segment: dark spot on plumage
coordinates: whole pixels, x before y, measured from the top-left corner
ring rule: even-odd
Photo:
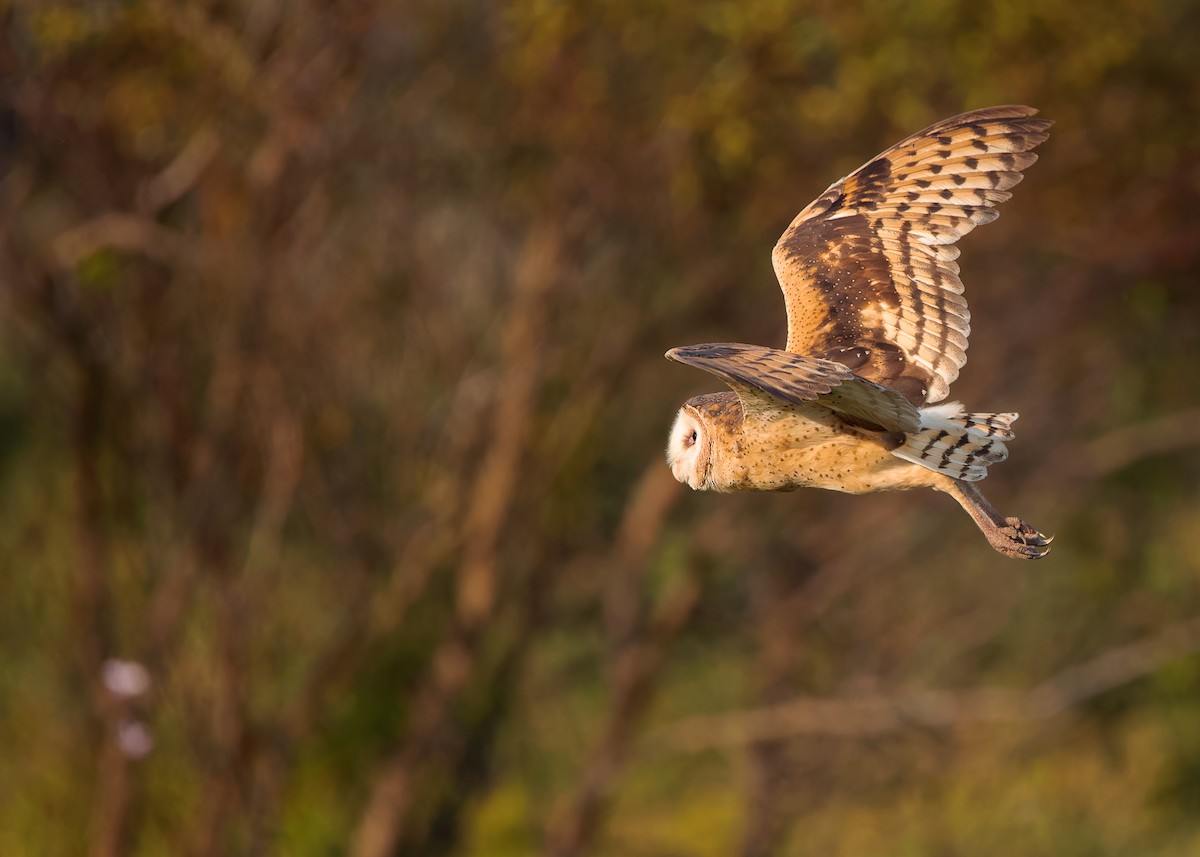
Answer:
[[[881,426],[863,418],[843,413],[838,413],[838,417],[849,434],[881,444],[888,451],[894,450],[903,444],[905,440],[904,432],[890,431]]]
[[[865,365],[870,353],[868,348],[860,346],[853,346],[828,350],[816,356],[840,363],[853,371]]]
[[[818,332],[826,353],[812,353],[847,366],[861,377],[894,388],[915,404],[922,404],[930,381],[928,370],[909,364],[905,353],[897,346],[887,341],[883,330],[864,319],[873,315],[866,310],[884,304],[894,309],[902,305],[901,294],[895,282],[895,271],[912,268],[912,258],[908,240],[902,236],[899,241],[901,259],[893,259],[864,214],[854,213],[829,221],[816,221],[788,236],[784,243],[784,250],[802,260],[810,287],[825,298],[819,302],[822,316],[811,320],[811,328]],[[901,214],[914,208],[908,202],[897,202],[897,211]],[[905,232],[911,231],[912,223],[902,219],[897,226]],[[853,199],[853,193],[847,192],[847,201]]]
[[[734,343],[706,343],[697,345],[680,347],[673,350],[674,354],[679,358],[707,359],[722,358],[727,358],[743,352],[745,350]]]
[[[845,198],[845,191],[839,193],[829,204],[824,213],[827,215],[836,211],[842,208]]]
[[[944,207],[939,203],[935,202],[931,203],[927,206],[927,214],[935,214]]]
[[[943,189],[939,195],[944,199],[949,200],[953,198],[954,194],[950,189]]]
[[[936,138],[936,142],[944,146],[951,145],[953,141],[952,136],[946,135],[941,135]]]
[[[942,430],[929,441],[925,445],[920,451],[920,454],[925,455],[929,450],[946,437],[949,437],[949,432]]]
[[[976,149],[982,152],[987,152],[990,148],[987,142],[980,140],[972,140],[972,146]]]
[[[847,185],[848,204],[852,207],[869,207],[881,201],[884,190],[887,186],[891,173],[891,161],[884,156],[873,161],[860,170]]]
[[[931,164],[928,168],[929,172],[935,175],[937,175],[941,173],[944,167],[940,164]]]
[[[822,268],[815,272],[813,276],[814,285],[827,295],[834,295],[837,291],[837,285],[835,280],[830,278],[831,275],[836,277],[836,271],[832,271],[826,268]],[[837,306],[832,303],[827,303],[827,312],[830,317],[835,317],[837,313]]]
[[[971,170],[977,169],[979,162],[978,158],[971,156],[964,159],[964,164]]]
[[[928,385],[922,378],[911,375],[901,375],[888,380],[887,385],[903,396],[911,403],[918,407],[924,404],[928,391]],[[913,371],[918,371],[916,367],[912,367]]]
[[[953,180],[956,185],[960,186],[964,184],[966,180],[966,176],[962,174],[956,174],[953,176]]]
[[[937,158],[943,160],[950,158],[952,153],[950,149],[940,149],[935,152]]]
[[[927,189],[931,186],[932,182],[931,180],[923,179],[917,179],[914,183],[919,187],[923,189]]]

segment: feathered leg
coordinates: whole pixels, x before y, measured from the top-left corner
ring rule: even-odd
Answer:
[[[1004,517],[987,501],[973,483],[950,478],[946,483],[938,484],[935,488],[951,495],[973,519],[995,550],[1008,557],[1024,559],[1039,559],[1049,553],[1052,537],[1047,537],[1018,517]]]

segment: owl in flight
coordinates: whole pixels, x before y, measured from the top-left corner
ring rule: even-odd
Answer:
[[[794,219],[773,250],[773,265],[784,294],[788,321],[786,350],[736,343],[713,343],[673,348],[665,356],[719,376],[733,391],[696,396],[681,407],[670,433],[666,457],[675,477],[695,490],[764,491],[816,487],[852,493],[929,488],[950,494],[971,516],[995,550],[1011,558],[1036,559],[1048,554],[1050,539],[1019,518],[1001,516],[975,487],[990,466],[1005,459],[1017,413],[965,413],[962,404],[943,402],[966,359],[970,317],[959,276],[957,240],[978,225],[991,222],[1037,156],[1031,150],[1047,139],[1050,123],[1025,106],[1000,106],[970,112],[941,121],[893,146],[829,188]]]

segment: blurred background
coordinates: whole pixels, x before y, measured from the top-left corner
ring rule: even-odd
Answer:
[[[942,2],[331,0],[6,0],[0,14],[0,853],[8,855],[832,855],[1188,855],[1200,853],[1200,105],[1195,50],[1200,4],[1178,0]],[[948,497],[932,494],[715,496],[682,491],[662,463],[666,432],[681,401],[720,384],[661,357],[671,346],[719,339],[781,345],[785,320],[769,252],[790,218],[831,182],[906,135],[963,109],[1027,102],[1058,123],[998,222],[963,240],[962,272],[975,320],[970,361],[951,395],[975,410],[1021,411],[1012,457],[986,483],[993,503],[1058,537],[1051,557],[1036,564],[1001,559]]]

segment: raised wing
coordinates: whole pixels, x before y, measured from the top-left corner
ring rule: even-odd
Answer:
[[[999,216],[994,206],[1010,198],[1009,189],[1023,179],[1021,171],[1037,161],[1032,149],[1047,138],[1052,121],[1032,118],[1037,111],[1025,106],[1001,106],[969,112],[937,123],[895,145],[832,186],[794,219],[773,250],[773,264],[784,294],[788,317],[787,350],[843,362],[861,376],[900,391],[915,406],[943,400],[965,362],[970,325],[954,244],[963,234]]]
[[[917,409],[898,392],[857,376],[842,363],[765,347],[736,343],[710,343],[670,349],[665,355],[670,359],[696,367],[721,377],[739,396],[746,411],[760,410],[763,395],[788,402],[799,403],[814,402],[857,422],[877,426],[886,430],[913,433],[919,430],[920,419]]]

